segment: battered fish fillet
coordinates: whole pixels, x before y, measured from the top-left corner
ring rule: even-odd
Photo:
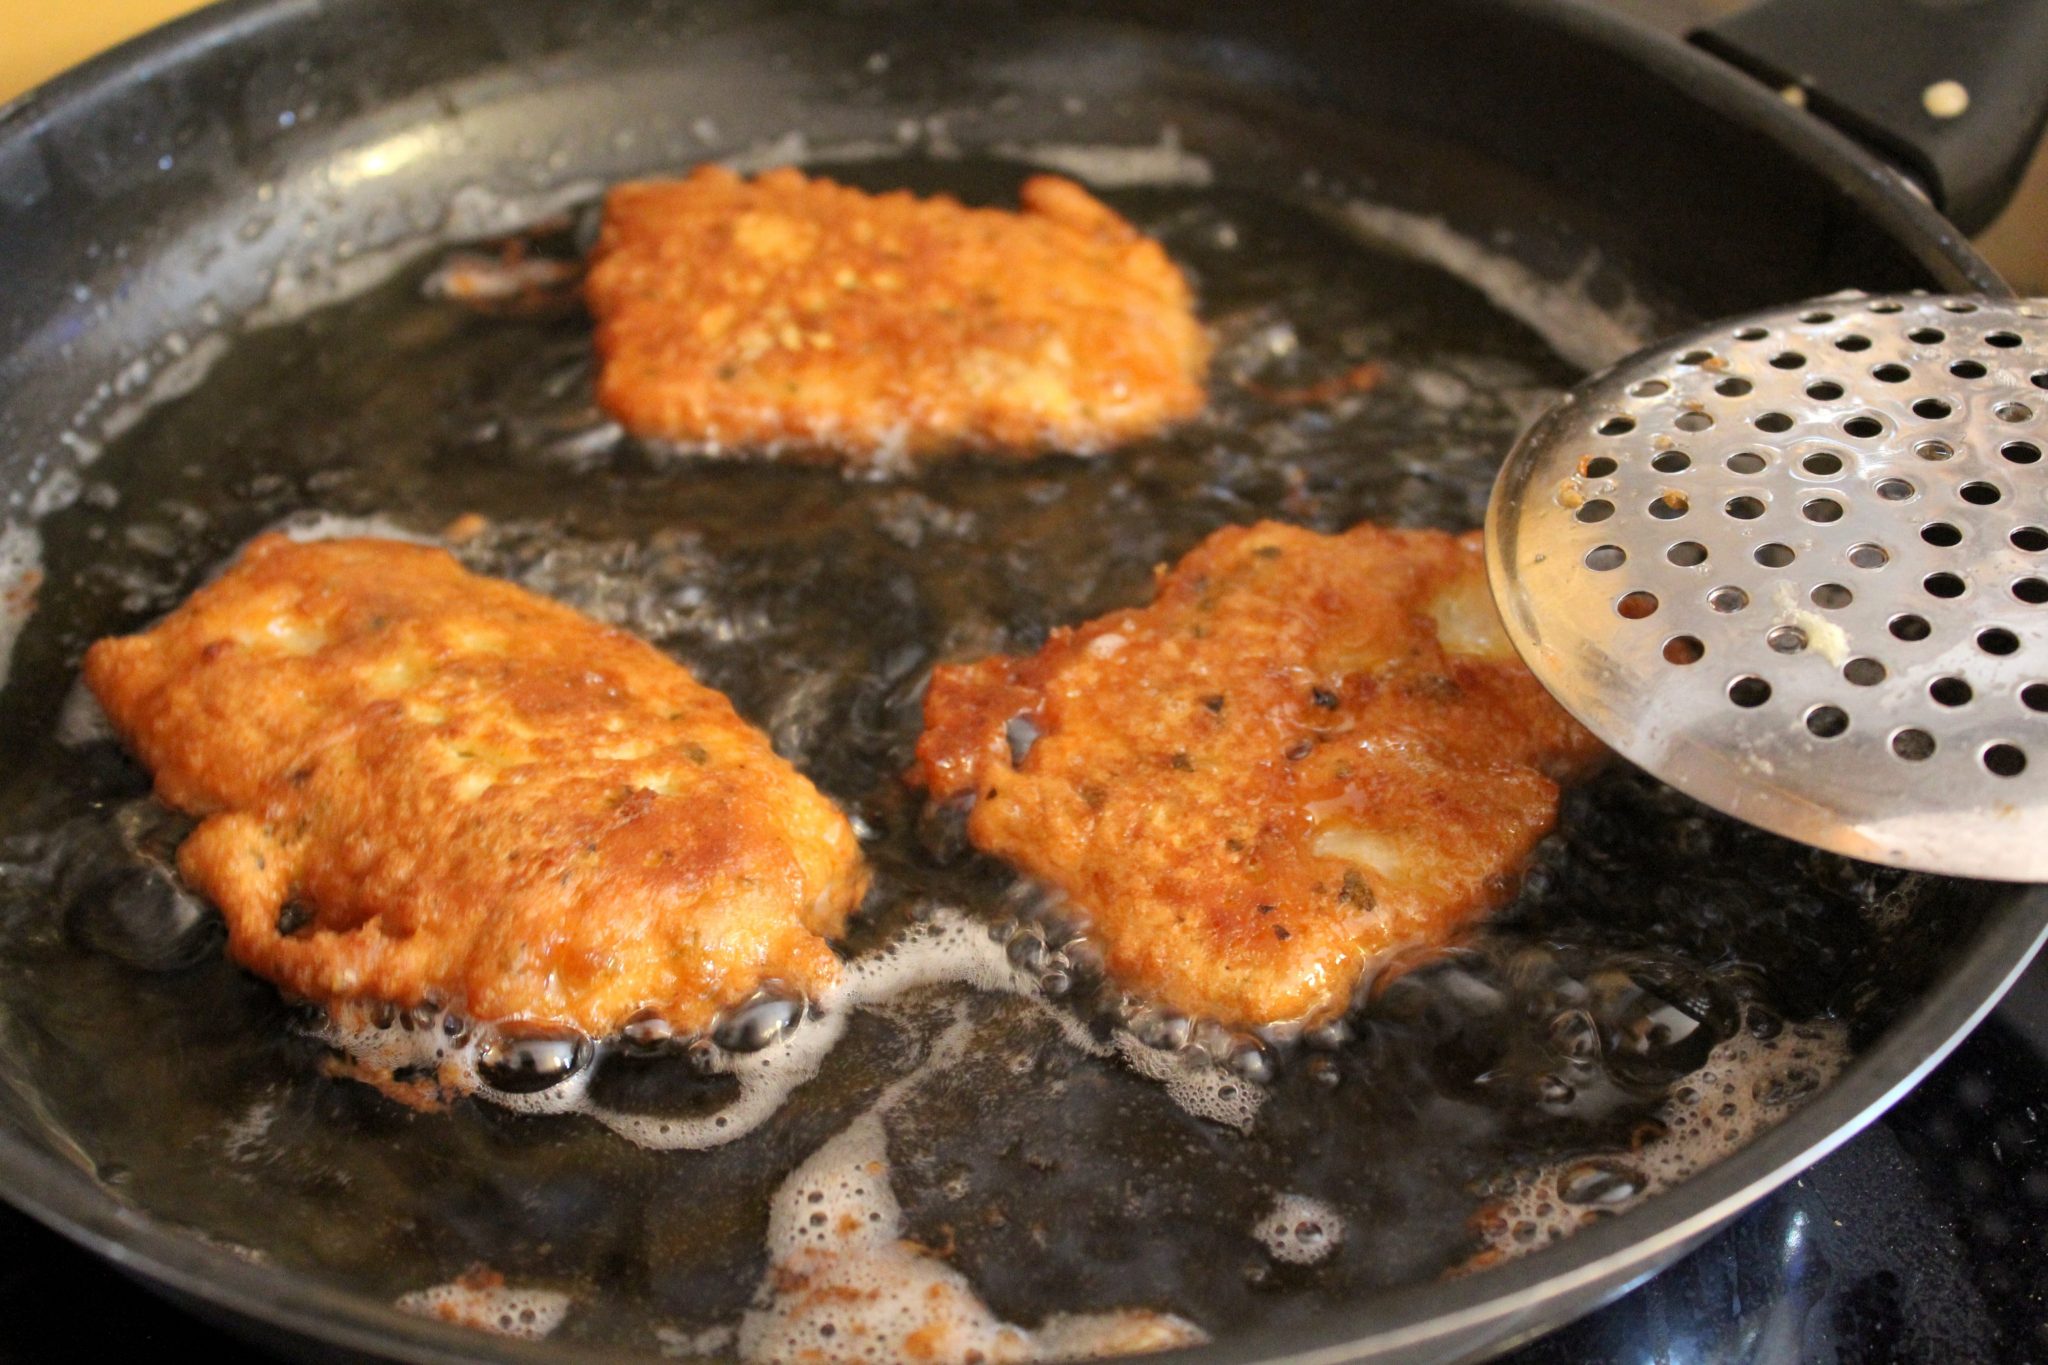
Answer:
[[[1039,653],[938,668],[930,685],[915,774],[936,799],[971,798],[970,841],[1059,891],[1088,919],[1120,984],[1174,1009],[1242,1026],[1316,1020],[1341,1011],[1374,956],[1401,945],[1436,940],[1505,897],[1530,848],[1554,825],[1560,783],[1595,760],[1600,746],[1552,701],[1514,655],[1493,612],[1479,537],[1363,526],[1337,537],[1269,523],[1217,532],[1158,580],[1155,603],[1057,632]]]
[[[837,934],[865,888],[864,863],[847,820],[717,694],[646,643],[508,583],[472,575],[441,550],[374,538],[300,544],[272,534],[252,542],[232,568],[145,634],[99,641],[86,654],[85,679],[124,738],[154,773],[160,798],[204,819],[179,851],[180,872],[224,911],[234,959],[298,996],[318,1001],[439,1002],[477,1019],[560,1023],[603,1036],[645,1007],[690,1032],[771,977],[815,993],[837,979],[838,961],[824,937]]]
[[[885,469],[911,458],[965,449],[1024,455],[1049,450],[1089,454],[1199,412],[1209,348],[1186,281],[1161,248],[1072,181],[1043,175],[1023,183],[1021,212],[968,208],[945,196],[921,200],[904,191],[873,195],[781,168],[748,182],[721,166],[701,166],[684,180],[623,183],[610,191],[585,290],[603,363],[597,394],[606,411],[638,435],[719,449],[835,460],[855,469]]]

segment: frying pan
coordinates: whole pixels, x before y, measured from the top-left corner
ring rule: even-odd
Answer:
[[[392,0],[250,0],[220,6],[124,47],[0,111],[0,483],[11,523],[45,512],[47,582],[0,694],[0,753],[23,755],[46,743],[83,640],[114,625],[117,610],[66,585],[92,550],[63,541],[61,517],[99,443],[131,420],[123,404],[189,389],[221,336],[371,287],[442,240],[506,230],[618,178],[753,148],[772,158],[906,146],[933,159],[1034,145],[1144,145],[1248,194],[1347,193],[1440,222],[1515,261],[1527,278],[1626,318],[1643,335],[1846,286],[2002,292],[2001,282],[1901,174],[1720,61],[1569,3],[1446,1],[1425,5],[926,4],[855,0],[818,8],[765,0],[499,0],[422,5]],[[1988,887],[1971,932],[1931,955],[1925,984],[1839,1080],[1779,1127],[1673,1190],[1548,1248],[1479,1274],[1395,1289],[1279,1328],[1218,1333],[1192,1359],[1453,1359],[1488,1354],[1582,1313],[1664,1266],[1750,1202],[1844,1141],[1927,1072],[1994,1003],[2048,932],[2048,895]],[[9,1014],[0,1099],[0,1191],[23,1209],[199,1310],[301,1356],[349,1350],[411,1360],[616,1358],[566,1342],[531,1345],[476,1336],[223,1245],[124,1196],[50,1115],[121,1102],[122,1075],[104,1074],[96,1094],[44,1092],[18,1020]],[[187,477],[204,485],[212,453],[193,447]],[[1921,179],[1941,193],[1937,159]]]

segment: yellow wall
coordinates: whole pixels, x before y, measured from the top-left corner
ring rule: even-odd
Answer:
[[[203,0],[0,0],[0,100],[5,100],[129,36],[199,7]]]

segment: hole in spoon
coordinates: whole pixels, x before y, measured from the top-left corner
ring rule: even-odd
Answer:
[[[1773,542],[1758,547],[1753,553],[1752,558],[1760,565],[1770,568],[1784,568],[1795,560],[1795,553],[1789,546]]]
[[[1829,704],[1823,704],[1810,709],[1804,720],[1809,731],[1819,738],[1835,738],[1844,733],[1849,725],[1849,717],[1842,708]]]
[[[1995,776],[2004,777],[2015,777],[2022,773],[2027,765],[2026,755],[2018,746],[2002,742],[1991,745],[1984,750],[1981,760],[1985,768]]]
[[[1934,753],[1936,745],[1932,736],[1923,730],[1915,728],[1906,728],[1898,731],[1891,737],[1891,748],[1896,756],[1907,761],[1923,761]]]
[[[1733,704],[1746,709],[1758,707],[1767,702],[1772,694],[1770,684],[1763,678],[1753,675],[1745,675],[1734,680],[1728,687],[1728,697]]]
[[[1667,551],[1667,560],[1678,567],[1694,567],[1704,562],[1708,557],[1708,552],[1705,546],[1696,541],[1681,541],[1671,546]]]
[[[1937,703],[1946,707],[1955,707],[1964,705],[1971,701],[1974,695],[1973,690],[1964,678],[1954,676],[1946,676],[1933,680],[1928,689],[1930,697]]]
[[[1618,600],[1616,607],[1617,613],[1625,619],[1634,620],[1646,618],[1657,611],[1659,603],[1655,595],[1647,591],[1637,590],[1626,594]]]
[[[1663,647],[1663,656],[1667,662],[1682,666],[1693,664],[1703,657],[1705,651],[1703,643],[1696,637],[1688,635],[1678,635],[1667,640]]]
[[[1622,566],[1626,561],[1626,552],[1619,546],[1608,544],[1595,547],[1587,552],[1583,561],[1587,567],[1597,572],[1607,572]]]

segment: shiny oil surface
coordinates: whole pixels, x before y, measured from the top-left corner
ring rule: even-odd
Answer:
[[[44,663],[168,609],[255,531],[297,512],[376,517],[425,534],[468,512],[490,521],[463,557],[646,635],[720,689],[861,822],[882,890],[848,950],[870,949],[932,903],[998,922],[1010,913],[1009,874],[938,839],[904,784],[923,679],[936,660],[1035,647],[1050,627],[1144,598],[1151,571],[1221,525],[1272,515],[1332,530],[1363,518],[1460,528],[1478,522],[1496,463],[1522,423],[1575,376],[1534,335],[1436,267],[1361,242],[1318,206],[1218,191],[1132,190],[1111,198],[1191,270],[1222,344],[1210,415],[1182,432],[1096,460],[954,465],[896,484],[774,466],[678,463],[613,439],[590,408],[585,318],[490,319],[420,296],[417,270],[355,300],[240,339],[195,393],[150,413],[96,463],[79,504],[44,521],[46,587],[32,645]],[[1260,1121],[1245,1135],[1192,1118],[1115,1061],[1077,1053],[1034,1008],[995,996],[965,1001],[977,1029],[965,1059],[922,1087],[891,1124],[895,1186],[914,1239],[942,1248],[1002,1316],[1028,1325],[1050,1313],[1142,1305],[1180,1312],[1213,1332],[1307,1319],[1381,1287],[1432,1279],[1488,1249],[1475,1215],[1515,1168],[1625,1150],[1677,1082],[1731,1032],[1834,1014],[1865,1040],[1965,942],[1983,907],[1976,888],[1879,872],[1754,833],[1620,769],[1574,794],[1515,902],[1467,942],[1376,988],[1345,1037],[1283,1057]],[[658,1330],[731,1322],[760,1282],[767,1201],[784,1176],[919,1058],[953,1002],[942,995],[859,1016],[818,1077],[761,1133],[707,1154],[642,1152],[583,1119],[523,1118],[472,1103],[421,1115],[323,1073],[292,1009],[211,952],[202,920],[159,942],[148,916],[109,918],[107,829],[148,783],[110,744],[68,747],[49,736],[0,776],[0,1068],[46,1099],[45,1131],[123,1197],[211,1237],[388,1300],[481,1263],[576,1299],[560,1336],[654,1351]],[[1340,1253],[1313,1267],[1275,1264],[1250,1233],[1280,1191],[1310,1194],[1340,1211],[1349,1232]],[[913,163],[867,165],[853,179],[1007,198],[1017,166]],[[642,1104],[715,1105],[715,1085],[611,1056],[602,1083]],[[1285,393],[1372,361],[1379,383],[1329,403],[1289,403]],[[55,721],[62,687],[8,698]],[[573,252],[576,223],[547,248]]]

